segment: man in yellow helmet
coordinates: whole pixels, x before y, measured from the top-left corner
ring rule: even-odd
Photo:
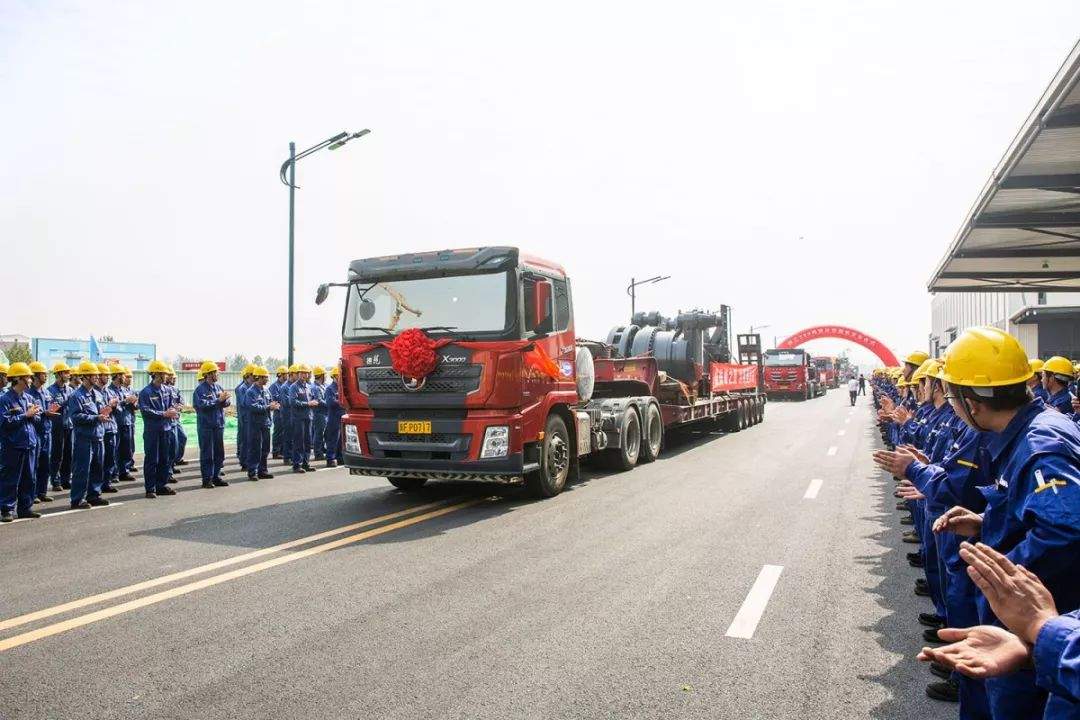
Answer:
[[[318,461],[326,461],[325,434],[328,417],[327,407],[325,399],[326,381],[326,372],[322,366],[314,366],[313,371],[313,382],[309,386],[311,393],[311,398],[317,403],[313,409],[312,432],[312,444],[314,459]]]
[[[193,402],[196,412],[202,487],[208,489],[227,486],[228,482],[221,477],[224,461],[224,436],[225,418],[224,411],[231,403],[229,393],[218,384],[218,368],[215,362],[205,361],[200,369],[203,374],[203,380],[196,388],[193,394]]]
[[[41,516],[32,509],[35,496],[35,475],[38,452],[38,427],[43,421],[41,408],[33,401],[27,392],[33,375],[27,363],[15,362],[7,370],[7,378],[12,386],[0,396],[0,522],[10,522],[17,518],[37,518]]]
[[[145,496],[149,499],[177,494],[168,484],[171,475],[174,426],[179,416],[172,400],[172,393],[164,384],[170,368],[161,360],[152,360],[146,368],[151,381],[139,391],[138,406],[143,425],[144,481]]]
[[[341,401],[339,378],[339,369],[336,365],[330,370],[331,382],[327,386],[324,395],[328,415],[324,439],[327,467],[336,467],[340,462],[341,453],[340,444],[341,419],[345,413]]]
[[[236,407],[237,427],[236,454],[242,471],[247,470],[246,461],[247,457],[246,450],[248,411],[246,400],[248,391],[254,383],[253,371],[256,366],[250,363],[241,370],[241,382],[235,387],[234,392]]]
[[[1072,363],[1066,358],[1059,356],[1054,356],[1044,362],[1042,369],[1044,387],[1050,397],[1045,401],[1047,405],[1056,409],[1069,417],[1073,417],[1074,411],[1072,405],[1073,396],[1068,388],[1075,378],[1075,373]]]
[[[305,364],[300,364],[297,369],[298,379],[293,385],[290,391],[292,435],[293,446],[292,467],[294,473],[314,472],[310,465],[312,441],[312,429],[313,411],[318,402],[312,396],[309,383],[311,368]]]
[[[58,404],[61,410],[52,421],[50,464],[49,478],[53,491],[58,492],[65,489],[70,489],[72,440],[72,424],[64,409],[68,400],[75,389],[70,386],[70,368],[66,363],[58,362],[53,365],[52,370],[55,380],[47,389],[54,402]]]
[[[177,466],[187,465],[187,461],[184,457],[188,438],[182,424],[183,399],[182,394],[177,385],[177,377],[174,369],[170,364],[166,375],[165,386],[170,394],[170,401],[177,412],[177,416],[173,430],[171,450],[171,460],[168,475],[168,483],[173,485],[177,482],[173,477]]]
[[[61,417],[61,406],[57,404],[46,387],[48,379],[48,369],[42,362],[35,361],[28,364],[32,374],[31,384],[26,391],[27,396],[40,408],[40,422],[35,425],[38,438],[38,451],[35,461],[35,492],[36,502],[52,502],[52,498],[47,493],[49,485],[53,419]]]
[[[288,369],[285,383],[282,387],[280,393],[282,427],[282,445],[283,465],[292,465],[293,453],[293,425],[294,409],[292,405],[292,391],[298,380],[298,373],[299,365],[294,362]]]
[[[1049,394],[1043,385],[1043,378],[1042,371],[1045,363],[1040,359],[1032,359],[1029,363],[1030,367],[1033,372],[1033,376],[1028,380],[1028,386],[1031,390],[1034,396],[1039,398],[1046,402],[1049,398]]]
[[[251,481],[274,478],[267,468],[267,459],[270,450],[272,415],[273,411],[278,408],[278,403],[272,399],[266,387],[269,381],[269,373],[265,367],[254,366],[251,373],[253,382],[247,390],[248,418],[248,436],[246,444],[248,455],[246,462],[248,477]]]
[[[283,401],[282,394],[288,379],[288,368],[283,365],[276,368],[276,380],[268,386],[268,391],[272,401],[278,404],[279,408],[273,411],[271,446],[273,459],[279,459],[283,458],[284,424],[282,417],[283,411],[282,407]]]
[[[104,427],[112,411],[104,402],[104,398],[96,391],[97,377],[100,371],[94,362],[84,361],[78,365],[77,372],[81,385],[68,399],[65,411],[73,422],[72,473],[70,497],[71,507],[77,509],[108,505],[108,501],[101,497],[103,483]]]
[[[117,458],[118,439],[118,425],[117,421],[119,404],[119,397],[111,386],[112,369],[104,364],[99,364],[98,384],[97,391],[101,394],[103,403],[110,408],[110,415],[104,424],[103,451],[103,476],[102,493],[115,493],[119,491],[112,485],[118,477]]]
[[[125,383],[126,367],[117,364],[112,366],[109,390],[117,402],[113,415],[117,423],[116,446],[115,479],[119,481],[133,481],[134,477],[130,473],[130,468],[133,463],[134,446],[133,442],[135,408],[137,404],[137,397]]]
[[[985,457],[993,484],[981,489],[987,503],[983,513],[959,505],[948,510],[934,523],[934,531],[976,538],[1038,576],[1049,590],[1059,611],[1065,613],[1080,609],[1080,475],[1080,429],[1070,417],[1048,409],[1042,401],[1032,397],[1026,383],[1033,373],[1025,351],[1016,339],[995,328],[970,328],[948,346],[941,375],[954,408],[970,427],[990,434]],[[1050,694],[1049,702],[1029,669],[986,680],[986,689],[993,718],[1067,717],[1073,701]],[[978,598],[979,620],[985,625],[1002,625],[984,598]],[[1047,361],[1043,371],[1055,374],[1060,370]]]

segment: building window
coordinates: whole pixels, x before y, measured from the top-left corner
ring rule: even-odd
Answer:
[[[1037,305],[1046,305],[1047,299],[1046,292],[1037,292]]]

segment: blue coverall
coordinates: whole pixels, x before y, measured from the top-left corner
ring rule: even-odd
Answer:
[[[170,477],[172,444],[174,420],[165,416],[166,412],[172,408],[171,395],[166,386],[152,381],[140,391],[138,405],[143,424],[144,486],[146,492],[156,492],[165,488]]]
[[[325,434],[328,418],[327,405],[325,399],[325,385],[316,381],[308,385],[312,399],[319,403],[313,410],[312,425],[312,443],[314,458],[318,460],[324,460],[326,455]]]
[[[236,449],[236,455],[242,469],[246,470],[246,461],[247,455],[245,450],[246,442],[246,425],[248,418],[248,414],[246,404],[246,395],[251,386],[245,379],[234,388],[234,395],[236,399],[237,432]]]
[[[280,390],[279,401],[282,406],[281,410],[282,430],[282,454],[285,463],[291,463],[293,457],[292,416],[293,418],[292,397],[292,390],[296,381],[286,381],[282,386]]]
[[[1037,684],[1050,693],[1045,716],[1046,720],[1061,720],[1065,718],[1075,718],[1080,712],[1080,611],[1075,610],[1046,622],[1040,630],[1032,652]]]
[[[73,425],[72,474],[70,495],[71,505],[76,506],[85,500],[99,497],[103,486],[103,443],[104,429],[100,414],[103,407],[100,403],[100,395],[94,389],[81,386],[72,393],[68,400],[66,408]]]
[[[204,484],[216,479],[220,481],[224,460],[224,431],[225,421],[224,408],[230,405],[232,401],[218,398],[222,390],[221,385],[203,380],[196,388],[193,394],[193,404],[197,413],[197,424],[199,447],[201,476]]]
[[[42,416],[27,417],[26,413],[35,401],[25,392],[19,393],[9,387],[0,397],[0,509],[5,514],[15,512],[20,516],[31,512],[35,494],[35,476],[38,448],[38,436],[37,427],[42,421]]]
[[[110,488],[118,473],[117,466],[117,450],[118,442],[117,438],[118,426],[114,409],[108,418],[103,424],[104,433],[103,438],[103,479],[102,490],[105,491]],[[111,385],[107,384],[98,390],[102,397],[103,406],[109,406],[115,401],[119,406],[119,396]]]
[[[338,380],[333,380],[326,388],[324,397],[327,408],[327,422],[324,437],[324,442],[327,461],[339,462],[341,458],[340,441],[341,419],[344,415],[344,409],[340,402]]]
[[[55,382],[47,388],[54,403],[60,406],[59,414],[51,418],[51,444],[49,478],[53,489],[57,491],[63,489],[70,488],[71,472],[72,432],[73,425],[66,412],[67,400],[74,391],[67,383]]]
[[[130,475],[130,470],[133,464],[134,452],[134,426],[135,422],[134,409],[126,400],[133,393],[121,383],[112,384],[114,393],[118,399],[118,405],[113,414],[117,423],[117,468],[118,476],[126,480],[132,479]]]
[[[176,463],[183,458],[186,451],[187,437],[180,420],[179,415],[174,424],[174,432],[175,440],[173,457],[170,467],[170,476]],[[173,397],[173,405],[179,414],[182,410],[183,404],[182,394],[178,387],[171,385],[169,387]]]
[[[278,456],[282,455],[283,429],[282,410],[273,410],[273,426],[272,430],[271,451],[273,455]],[[276,380],[267,387],[271,401],[282,403],[281,395],[284,382]]]
[[[1049,396],[1046,404],[1054,408],[1069,417],[1073,417],[1074,411],[1072,405],[1073,396],[1067,387]]]
[[[49,488],[52,424],[51,419],[46,414],[53,400],[45,386],[39,389],[31,385],[25,392],[33,402],[40,407],[40,422],[34,424],[38,440],[38,453],[35,460],[35,496],[39,497],[46,496]]]
[[[308,469],[310,460],[313,410],[307,403],[312,399],[309,384],[299,380],[291,387],[289,395],[291,408],[290,421],[292,428],[293,469],[301,468]]]
[[[245,445],[247,452],[246,465],[249,477],[253,478],[260,474],[267,474],[267,460],[270,450],[270,430],[272,421],[269,406],[272,401],[269,391],[255,382],[246,390],[246,403],[248,410],[248,415],[246,423],[248,434]]]
[[[1040,578],[1052,594],[1059,612],[1069,613],[1080,608],[1080,494],[1080,429],[1070,417],[1047,409],[1041,400],[1035,399],[1019,410],[1002,433],[992,434],[987,447],[993,484],[980,489],[987,502],[981,529],[981,541],[1007,555],[1012,562],[1023,565]],[[994,719],[1035,720],[1043,717],[1047,692],[1037,687],[1033,670],[1023,670],[1014,674],[986,680],[986,688]],[[979,618],[982,624],[1000,624],[984,597],[978,597]],[[1076,717],[1080,715],[1055,715],[1059,717]]]

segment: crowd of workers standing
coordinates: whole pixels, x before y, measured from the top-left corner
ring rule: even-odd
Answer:
[[[136,480],[136,413],[142,420],[144,490],[148,499],[177,494],[171,487],[178,467],[184,465],[187,437],[180,419],[185,404],[172,367],[156,359],[146,367],[151,382],[137,392],[132,387],[133,374],[125,367],[84,361],[73,367],[58,362],[50,369],[40,362],[0,364],[0,522],[41,517],[32,506],[55,501],[49,492],[68,491],[72,510],[110,504],[103,495],[117,492],[117,483]],[[344,412],[339,401],[338,371],[298,364],[278,367],[273,384],[268,369],[251,364],[243,369],[241,383],[230,392],[218,385],[218,364],[209,361],[201,364],[191,404],[195,411],[202,487],[210,489],[229,485],[222,475],[225,462],[224,436],[226,409],[234,404],[238,423],[236,449],[238,461],[250,480],[269,479],[268,459],[280,459],[296,473],[311,472],[311,457],[333,468],[340,462],[340,419]]]
[[[1080,718],[1080,414],[1074,391],[1078,370],[1068,358],[1030,359],[1017,339],[996,328],[971,328],[954,340],[939,360],[918,351],[906,357],[903,367],[876,371],[870,382],[885,449],[874,452],[874,461],[894,476],[902,525],[911,526],[902,539],[916,548],[907,554],[907,563],[923,571],[913,592],[929,599],[934,609],[918,614],[926,643],[919,657],[939,679],[928,684],[925,693],[938,701],[957,702],[961,719],[1022,720]]]

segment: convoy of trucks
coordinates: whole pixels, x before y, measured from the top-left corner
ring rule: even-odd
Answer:
[[[686,427],[736,432],[764,420],[769,358],[756,334],[739,335],[735,353],[730,342],[730,310],[681,312],[670,318],[655,312],[634,314],[629,324],[614,327],[604,342],[576,338],[570,280],[561,265],[523,254],[515,247],[482,247],[354,260],[350,265],[344,318],[339,396],[345,409],[342,458],[352,474],[387,477],[399,489],[414,491],[429,480],[473,480],[525,484],[537,498],[558,495],[584,462],[594,461],[620,471],[658,459],[668,433]],[[330,285],[322,285],[315,301],[325,301]]]
[[[813,361],[818,370],[819,376],[824,383],[827,389],[837,389],[839,386],[839,380],[838,371],[835,358],[827,356],[814,356]]]
[[[763,366],[763,383],[765,392],[770,399],[779,398],[805,400],[826,395],[827,385],[812,357],[807,351],[799,348],[793,349],[769,349],[764,352]]]

